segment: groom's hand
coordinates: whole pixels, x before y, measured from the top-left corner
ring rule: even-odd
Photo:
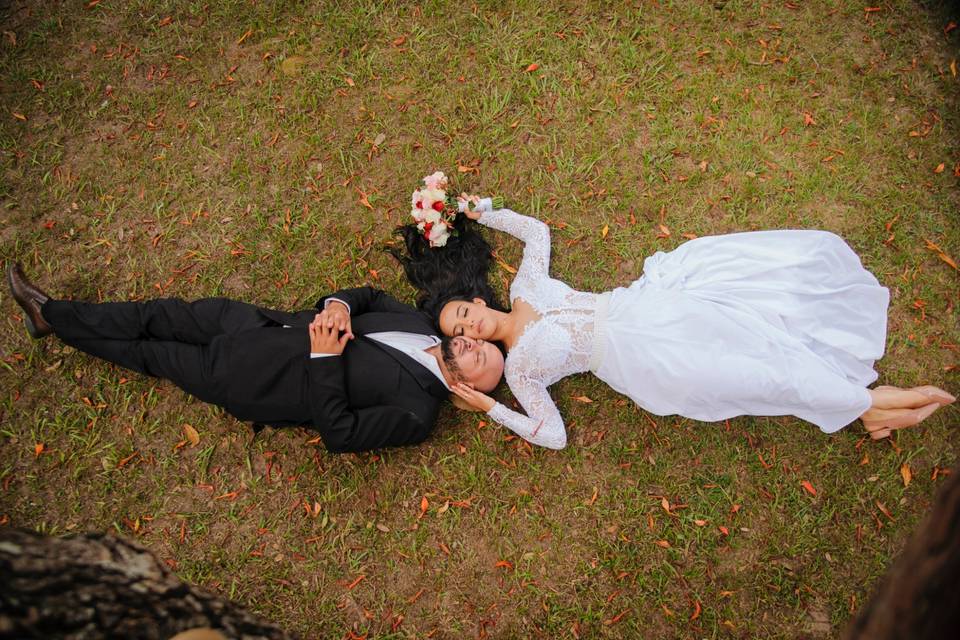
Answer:
[[[338,335],[338,329],[333,326],[327,326],[327,322],[323,319],[322,314],[317,314],[311,323],[308,328],[311,346],[311,353],[322,354],[341,355],[347,343],[350,338],[350,334],[345,333]]]
[[[351,340],[353,338],[351,323],[351,319],[348,307],[342,303],[337,301],[331,301],[319,315],[323,322],[327,328],[333,328],[348,335]]]

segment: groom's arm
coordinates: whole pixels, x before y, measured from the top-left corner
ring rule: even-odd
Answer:
[[[344,289],[322,298],[317,302],[316,307],[322,311],[330,301],[340,301],[347,305],[352,316],[370,312],[390,312],[409,313],[416,310],[412,307],[402,303],[383,291],[369,287],[354,288]]]
[[[328,450],[334,453],[355,452],[391,446],[413,445],[424,441],[432,430],[439,409],[437,401],[425,400],[420,410],[391,405],[384,405],[356,409],[350,407],[346,390],[341,355],[323,358],[311,359],[308,365],[311,410],[313,415],[313,428],[318,431]]]

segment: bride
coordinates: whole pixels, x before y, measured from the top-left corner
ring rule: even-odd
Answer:
[[[462,385],[452,390],[461,400],[532,443],[559,450],[567,445],[563,419],[546,388],[567,375],[589,371],[651,413],[713,422],[741,415],[769,416],[794,415],[830,434],[859,419],[874,440],[889,436],[892,430],[915,425],[956,398],[933,385],[907,389],[885,386],[866,389],[877,377],[872,363],[882,356],[885,347],[888,293],[841,238],[829,232],[800,230],[740,233],[692,239],[669,253],[658,252],[645,260],[643,276],[629,286],[598,294],[578,291],[549,276],[550,238],[546,224],[508,209],[493,210],[491,200],[472,197],[460,207],[467,217],[491,228],[511,234],[525,243],[522,260],[510,289],[511,310],[500,308],[486,280],[490,246],[459,220],[459,241],[431,250],[413,224],[400,228],[408,254],[393,250],[413,285],[421,290],[420,307],[431,313],[445,334],[501,342],[506,349],[505,378],[526,414],[513,411],[483,393]]]

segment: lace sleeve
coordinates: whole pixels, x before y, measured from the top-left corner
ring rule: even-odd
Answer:
[[[543,382],[521,375],[507,375],[507,380],[512,392],[527,413],[527,416],[511,410],[498,402],[488,413],[492,419],[533,444],[553,449],[563,449],[567,441],[564,423]]]
[[[522,215],[508,209],[491,210],[481,207],[482,212],[478,222],[491,228],[508,233],[524,242],[525,246],[520,269],[529,270],[531,275],[548,277],[550,254],[550,235],[548,226],[541,221],[531,217]]]

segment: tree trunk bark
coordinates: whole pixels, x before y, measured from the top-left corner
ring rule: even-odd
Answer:
[[[960,637],[960,464],[958,464],[939,491],[933,509],[907,543],[901,555],[877,586],[875,593],[862,609],[847,631],[846,640],[937,640],[950,637]]]
[[[137,638],[166,640],[182,631],[199,628],[215,629],[230,639],[257,640],[286,640],[294,637],[275,625],[260,619],[234,603],[182,582],[148,550],[136,544],[105,534],[89,534],[66,538],[55,538],[28,531],[11,528],[0,528],[0,637],[27,638]]]

